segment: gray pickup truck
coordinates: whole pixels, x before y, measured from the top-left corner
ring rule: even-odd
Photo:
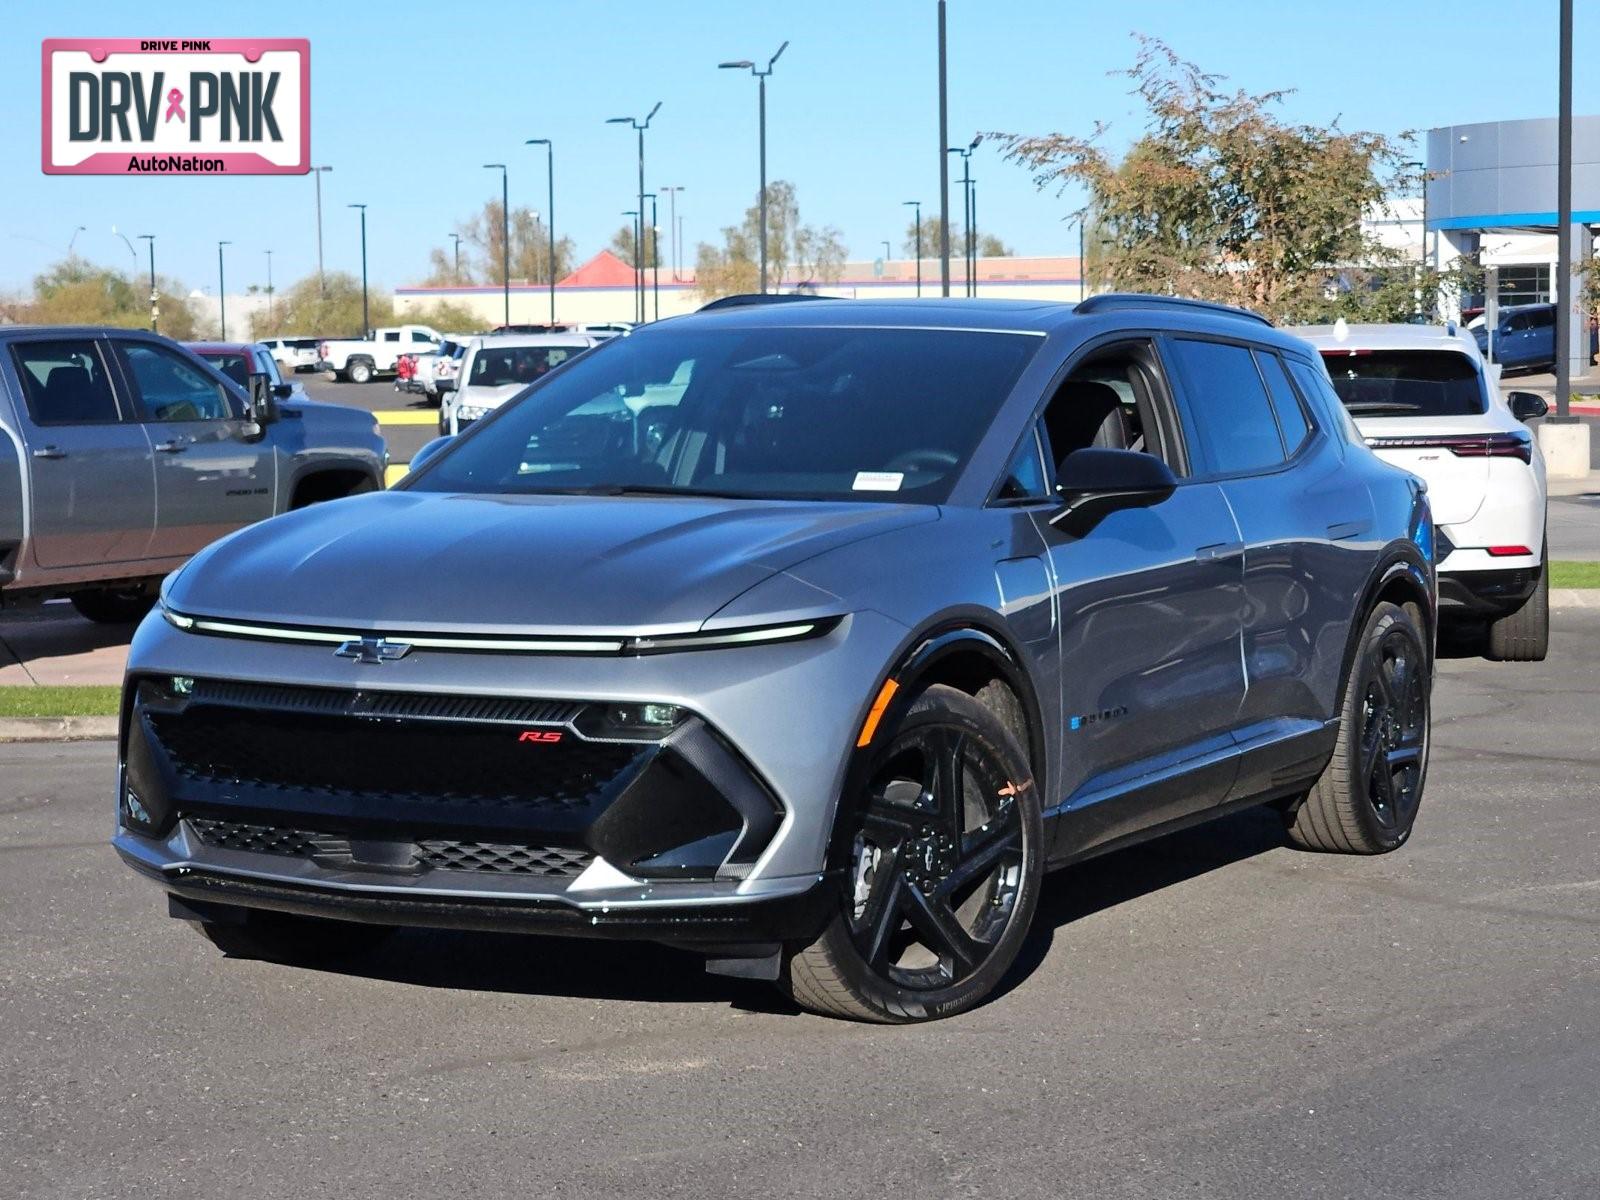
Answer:
[[[108,328],[0,326],[0,604],[64,595],[92,621],[134,620],[149,608],[158,581],[205,546],[230,531],[290,509],[382,487],[388,453],[374,417],[361,410],[303,400],[264,375],[252,375],[246,390],[171,340],[149,333]]]

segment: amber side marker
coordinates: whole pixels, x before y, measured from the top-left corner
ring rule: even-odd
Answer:
[[[885,710],[900,686],[893,678],[885,681],[867,716],[857,743],[857,748],[863,748],[870,744]]]

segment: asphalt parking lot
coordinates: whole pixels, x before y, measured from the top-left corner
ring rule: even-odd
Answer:
[[[647,946],[407,931],[369,962],[340,973],[225,959],[165,912],[156,890],[121,867],[109,849],[111,745],[0,745],[0,912],[0,1192],[16,1197],[235,1196],[852,1196],[890,1190],[919,1196],[1588,1197],[1600,1191],[1594,1100],[1600,1084],[1600,749],[1592,733],[1594,678],[1600,668],[1600,612],[1560,611],[1548,663],[1504,666],[1461,657],[1440,664],[1431,773],[1416,836],[1401,853],[1365,860],[1288,849],[1272,816],[1259,810],[1095,862],[1052,879],[1033,941],[1001,998],[964,1018],[913,1028],[861,1027],[798,1014],[764,986],[705,976],[691,957]]]

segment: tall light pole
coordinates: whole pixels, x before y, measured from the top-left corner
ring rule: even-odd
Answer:
[[[323,253],[323,232],[321,194],[321,175],[332,170],[331,166],[313,166],[311,170],[315,183],[316,205],[319,295],[325,298],[326,292]]]
[[[154,245],[155,235],[143,234],[137,235],[140,240],[147,240],[149,252],[150,297],[151,311],[151,330],[155,333],[158,329],[158,293],[155,268],[154,251]]]
[[[87,231],[87,226],[80,225],[76,227],[71,236],[67,250],[68,258],[72,257],[74,250],[74,246],[76,237],[79,233]]]
[[[460,244],[463,238],[460,234],[452,232],[449,236],[453,239],[453,282],[459,286],[460,282]]]
[[[527,145],[544,145],[547,150],[547,183],[548,189],[546,219],[548,238],[549,304],[549,323],[553,330],[556,323],[556,280],[557,272],[556,249],[556,240],[553,217],[553,198],[554,194],[553,171],[553,141],[547,138],[527,139]]]
[[[647,260],[650,266],[652,277],[651,285],[653,309],[653,320],[659,320],[659,235],[657,205],[657,194],[646,192],[645,196],[650,202],[650,224],[646,241],[649,248]]]
[[[669,195],[669,227],[672,280],[676,282],[680,281],[680,254],[678,221],[675,202],[677,194],[686,189],[682,186],[661,186],[659,190]]]
[[[1556,378],[1556,421],[1569,423],[1573,320],[1577,287],[1572,268],[1573,82],[1573,0],[1560,0],[1559,18],[1557,231],[1558,235],[1557,289],[1559,303],[1556,310],[1555,348]],[[1586,329],[1583,339],[1583,361],[1587,364],[1589,342]]]
[[[976,179],[970,179],[968,186],[969,199],[968,204],[970,224],[967,239],[969,265],[968,274],[971,281],[970,294],[975,298],[978,293],[977,268],[979,255],[978,251],[976,205]]]
[[[921,202],[917,200],[903,201],[903,206],[914,207],[914,216],[916,267],[916,294],[919,299],[922,294],[922,235]]]
[[[617,117],[608,119],[606,123],[631,125],[637,132],[638,142],[638,171],[639,223],[642,228],[645,196],[644,171],[644,133],[663,104],[659,100],[642,121],[629,117]],[[640,251],[641,239],[636,237],[635,245],[636,302],[637,319],[641,324],[646,320],[643,259]]]
[[[758,79],[759,137],[759,226],[760,290],[764,295],[768,289],[768,208],[766,154],[766,78],[772,74],[774,65],[789,44],[786,40],[768,61],[765,70],[758,69],[752,60],[737,60],[720,63],[718,69],[747,69]]]
[[[224,262],[224,248],[231,241],[218,241],[218,248],[219,289],[218,293],[219,305],[219,316],[220,340],[225,342],[227,338],[226,317],[226,300]]]
[[[966,147],[949,147],[947,153],[961,155],[963,162],[963,176],[962,180],[964,204],[966,276],[966,294],[970,296],[973,292],[973,256],[972,199],[970,169],[970,157],[981,140],[981,135],[975,139]],[[948,238],[947,221],[944,237]],[[948,262],[948,248],[946,247],[945,258]]]
[[[938,0],[937,15],[937,57],[939,125],[940,231],[941,295],[948,298],[950,292],[949,239],[949,206],[947,69],[946,0]]]
[[[362,338],[370,335],[370,322],[369,315],[366,221],[365,216],[367,205],[361,202],[360,204],[349,204],[347,207],[359,210],[360,217],[362,300],[363,321],[362,326]]]
[[[510,325],[509,292],[509,207],[508,172],[505,164],[493,163],[483,165],[484,169],[499,170],[502,175],[502,265],[503,287],[503,324]]]
[[[111,232],[122,240],[130,252],[130,256],[136,268],[137,262],[137,256],[135,250],[127,236],[121,232],[117,226],[114,224],[111,228]]]

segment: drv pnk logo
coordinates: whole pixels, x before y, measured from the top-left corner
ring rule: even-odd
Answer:
[[[309,41],[304,39],[50,39],[43,42],[42,97],[43,134],[42,163],[45,173],[86,174],[252,174],[307,173],[310,164]]]

